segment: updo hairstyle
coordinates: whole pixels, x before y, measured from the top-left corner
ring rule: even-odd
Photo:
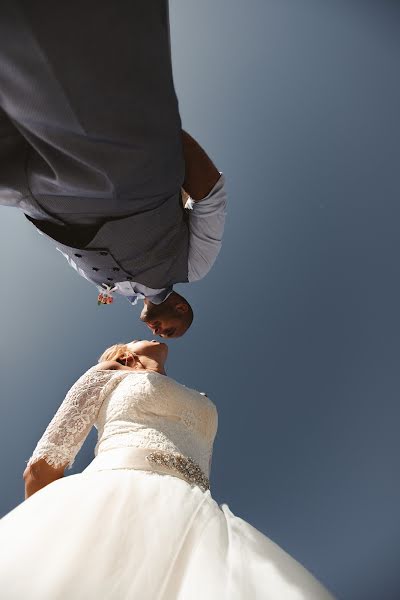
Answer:
[[[132,357],[137,358],[137,354],[128,348],[128,345],[123,343],[119,343],[113,345],[105,350],[98,359],[98,363],[106,361],[115,361],[123,365],[127,365],[128,359]]]

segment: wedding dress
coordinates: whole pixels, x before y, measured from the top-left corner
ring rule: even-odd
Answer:
[[[124,371],[100,371],[90,368],[71,388],[27,462],[31,464],[41,458],[53,466],[71,465],[93,425],[98,429],[95,458],[82,473],[62,477],[41,489],[19,504],[0,520],[0,597],[4,600],[331,600],[331,594],[301,565],[256,528],[232,513],[226,504],[218,505],[212,497],[208,485],[213,443],[217,428],[217,410],[212,401],[204,395],[156,372]]]

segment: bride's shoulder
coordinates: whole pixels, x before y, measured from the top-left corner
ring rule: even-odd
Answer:
[[[105,371],[118,370],[122,370],[123,368],[121,364],[116,361],[110,360],[108,361],[103,361],[95,365],[88,370],[91,371]]]
[[[98,381],[106,381],[114,376],[117,372],[119,373],[121,372],[120,367],[122,366],[114,361],[104,361],[94,365],[89,368],[81,375],[80,380],[83,380],[91,382]]]

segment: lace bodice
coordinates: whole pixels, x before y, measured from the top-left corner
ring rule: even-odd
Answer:
[[[67,466],[70,470],[77,454],[94,424],[99,433],[94,456],[105,450],[122,447],[145,447],[183,454],[194,459],[208,476],[210,471],[212,448],[217,429],[218,419],[216,407],[205,395],[183,385],[166,376],[151,371],[97,370],[93,366],[73,385],[37,444],[32,455],[27,462],[28,466],[42,458],[49,464],[55,467]]]

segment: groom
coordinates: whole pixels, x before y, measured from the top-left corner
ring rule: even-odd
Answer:
[[[110,303],[114,293],[124,294],[133,305],[142,297],[144,304],[140,317],[157,336],[178,338],[188,330],[193,318],[193,312],[188,302],[173,290],[173,284],[200,280],[211,268],[221,247],[226,211],[225,179],[195,139],[182,129],[172,74],[167,0],[126,0],[114,3],[103,0],[84,0],[59,3],[52,1],[6,0],[0,4],[0,204],[19,208],[40,232],[51,240],[78,273],[97,286],[99,303]]]

